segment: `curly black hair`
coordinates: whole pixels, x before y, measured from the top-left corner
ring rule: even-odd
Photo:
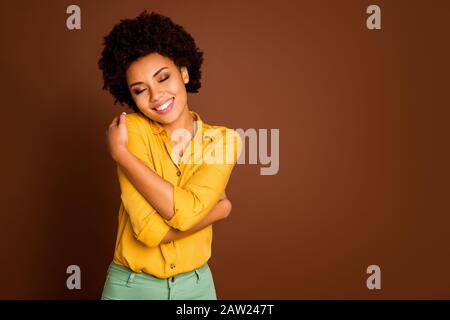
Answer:
[[[155,52],[172,60],[179,68],[183,66],[187,67],[189,75],[189,81],[186,85],[186,92],[197,93],[201,86],[201,67],[203,60],[203,52],[197,47],[193,38],[183,27],[172,22],[170,18],[154,12],[149,13],[145,10],[134,19],[123,19],[113,27],[112,31],[104,38],[104,48],[97,64],[103,73],[104,84],[102,89],[110,92],[115,99],[114,104],[118,102],[122,105],[127,104],[135,111],[139,112],[127,85],[126,72],[131,63],[141,57]]]

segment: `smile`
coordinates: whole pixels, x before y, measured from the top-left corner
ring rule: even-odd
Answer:
[[[153,108],[157,113],[164,114],[168,112],[172,109],[174,102],[174,98],[172,98],[170,99],[158,107],[157,108]]]

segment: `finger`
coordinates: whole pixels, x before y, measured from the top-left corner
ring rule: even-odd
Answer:
[[[123,112],[119,117],[119,125],[125,125],[126,123],[126,112]]]

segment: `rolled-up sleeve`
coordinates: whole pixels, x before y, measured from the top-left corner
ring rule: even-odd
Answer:
[[[223,134],[214,142],[223,147],[224,153],[224,160],[217,163],[202,163],[192,176],[188,180],[183,186],[174,186],[173,201],[173,206],[174,214],[170,220],[163,220],[171,227],[184,231],[190,229],[212,210],[219,200],[226,187],[233,169],[240,154],[242,147],[242,139],[235,130],[227,129],[232,131],[232,139],[225,139]],[[214,146],[210,146],[210,151],[214,150]]]
[[[132,228],[136,239],[149,247],[155,247],[159,245],[164,237],[171,228],[158,213],[139,192],[129,180],[122,170],[117,165],[117,171],[121,192],[121,198],[123,205],[129,216]],[[148,153],[148,148],[136,122],[127,116],[128,142],[128,150],[145,164],[145,165],[154,171],[154,165]]]

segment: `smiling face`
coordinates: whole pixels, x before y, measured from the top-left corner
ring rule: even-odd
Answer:
[[[157,53],[151,53],[151,54],[141,57],[132,63],[127,70],[126,75],[128,88],[137,106],[142,113],[151,119],[162,124],[170,124],[176,121],[184,114],[186,114],[188,109],[187,102],[187,94],[185,85],[189,80],[188,72],[186,67],[178,68],[171,59],[165,57]]]

